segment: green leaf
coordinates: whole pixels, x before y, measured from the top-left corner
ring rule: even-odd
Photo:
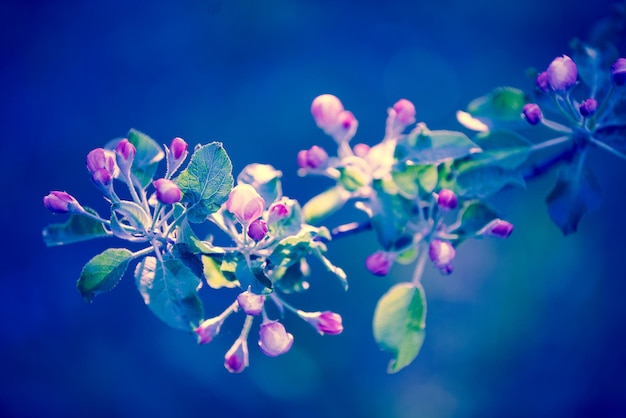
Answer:
[[[208,285],[213,289],[228,288],[234,288],[239,286],[239,282],[236,280],[230,280],[223,274],[219,264],[210,256],[203,255],[201,258],[203,266],[203,273]]]
[[[526,161],[529,155],[532,144],[522,136],[513,131],[505,130],[496,130],[476,135],[475,141],[483,151],[479,153],[473,154],[466,158],[470,161],[480,162],[485,165],[492,165],[497,166],[506,170],[513,170],[517,168]]]
[[[343,207],[350,197],[350,193],[346,191],[343,187],[335,186],[315,196],[307,202],[305,204],[302,209],[304,218],[307,223],[315,224]]]
[[[463,133],[454,131],[439,130],[435,131],[431,131],[424,127],[423,129],[415,131],[407,136],[406,143],[399,144],[397,148],[396,155],[399,161],[404,161],[411,162],[415,164],[436,164],[447,161],[461,158],[475,152],[479,152],[480,148]]]
[[[42,234],[44,242],[48,247],[68,244],[97,238],[111,236],[104,227],[102,223],[92,218],[79,214],[72,214],[65,223],[53,223],[44,228]],[[96,215],[98,214],[92,209],[85,207],[84,210]]]
[[[159,144],[147,135],[132,128],[128,133],[127,137],[128,141],[134,145],[136,149],[136,154],[133,161],[131,172],[138,181],[143,188],[150,184],[155,174],[159,162],[163,159],[165,155]]]
[[[282,197],[282,189],[281,182],[282,172],[270,165],[254,163],[246,166],[237,177],[237,182],[240,183],[248,184],[254,187],[264,200],[267,209],[274,201]]]
[[[438,174],[436,165],[405,165],[403,168],[397,167],[392,171],[392,177],[400,193],[405,197],[410,199],[418,197],[419,194],[424,195],[432,193],[436,186],[438,181]]]
[[[197,291],[201,285],[201,281],[184,263],[177,259],[172,259],[162,262],[151,256],[143,259],[137,266],[135,270],[135,276],[137,287],[149,309],[160,319],[172,327],[180,330],[189,331],[201,321],[203,317],[202,301],[198,298]]]
[[[273,286],[271,281],[264,272],[265,263],[259,260],[251,260],[249,264],[245,258],[241,257],[237,263],[235,274],[239,282],[242,289],[250,289],[251,292],[257,294],[266,294],[271,293]]]
[[[497,213],[488,205],[484,203],[476,201],[469,201],[464,203],[463,207],[459,211],[459,219],[458,221],[459,227],[451,232],[454,233],[459,234],[462,238],[474,235],[486,226],[490,222],[498,218]]]
[[[381,181],[375,181],[372,186],[376,192],[376,197],[370,200],[369,208],[371,211],[371,219],[373,228],[377,235],[378,241],[385,250],[390,249],[398,238],[403,235],[404,231],[414,209],[414,203],[400,194],[390,194],[385,192]]]
[[[374,337],[381,348],[391,354],[393,358],[389,363],[388,372],[394,373],[409,365],[417,356],[422,346],[425,335],[426,301],[425,294],[421,284],[403,283],[393,286],[378,302],[374,314],[373,327]]]
[[[523,107],[528,101],[527,97],[523,91],[512,87],[499,87],[492,90],[485,95],[473,100],[467,107],[468,113],[481,121],[491,128],[502,126],[522,126],[525,122],[521,116]]]
[[[304,279],[310,275],[310,269],[306,260],[307,259],[302,258],[299,263],[295,263],[286,268],[274,269],[272,273],[274,280],[274,287],[286,294],[308,290],[310,284]]]
[[[207,145],[197,147],[187,168],[181,172],[176,181],[183,194],[181,201],[187,204],[187,216],[190,222],[201,223],[211,214],[217,211],[226,200],[233,186],[232,164],[221,143],[214,142]]]
[[[151,218],[142,207],[135,203],[130,201],[120,201],[111,205],[111,214],[110,223],[112,232],[118,237],[125,240],[137,242],[143,241],[147,241],[146,231],[151,227]]]
[[[598,207],[602,197],[602,189],[592,172],[587,169],[576,161],[569,164],[560,171],[556,185],[546,199],[549,214],[552,220],[562,231],[565,236],[576,231],[578,223],[584,214]]]
[[[77,282],[77,287],[82,296],[90,303],[96,295],[113,289],[122,278],[133,255],[131,251],[123,249],[108,249],[93,258],[85,265]]]
[[[521,173],[513,170],[508,170],[498,166],[477,164],[474,162],[463,162],[457,166],[457,173],[455,179],[455,185],[451,188],[458,196],[466,198],[486,198],[496,193],[509,185],[516,185],[521,187],[525,187],[525,181]]]

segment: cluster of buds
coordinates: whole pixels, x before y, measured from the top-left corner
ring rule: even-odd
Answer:
[[[454,241],[457,237],[454,233],[455,225],[446,225],[443,215],[447,212],[456,209],[458,205],[457,195],[451,189],[442,189],[437,193],[433,193],[432,208],[427,212],[433,214],[433,218],[424,223],[424,228],[417,231],[412,244],[422,251],[422,258],[428,256],[432,263],[442,274],[447,275],[453,273],[453,261],[456,255]],[[399,250],[377,251],[368,256],[365,261],[366,268],[373,274],[379,276],[386,276],[401,252],[406,252],[406,247]],[[475,234],[476,238],[484,237],[507,238],[511,235],[514,226],[509,222],[498,218],[491,221]]]
[[[579,77],[576,63],[567,54],[554,59],[545,71],[540,72],[536,78],[536,85],[539,92],[549,95],[553,95],[558,109],[564,117],[571,121],[576,125],[582,127],[587,119],[594,117],[600,106],[596,97],[590,97],[577,101],[570,93],[577,86]],[[531,125],[537,125],[542,122],[547,126],[558,131],[568,132],[567,128],[545,118],[541,108],[537,103],[527,103],[522,110],[522,117]],[[626,58],[618,58],[610,68],[611,79],[614,86],[623,86],[626,82]],[[610,92],[604,99],[606,102],[609,98]]]
[[[133,165],[137,152],[135,145],[125,138],[116,143],[114,149],[97,148],[89,152],[86,158],[86,167],[91,177],[93,184],[102,192],[106,199],[113,203],[117,203],[121,201],[115,189],[114,180],[119,180],[126,184],[134,203],[144,211],[146,217],[158,217],[160,209],[156,209],[153,214],[149,212],[150,202],[147,198],[142,187],[133,174]],[[170,179],[176,170],[181,166],[187,155],[187,144],[182,138],[173,138],[169,150],[166,146],[168,158],[168,174],[163,178],[156,179],[152,183],[155,193],[156,200],[163,205],[170,205],[180,201],[182,196],[181,190],[175,182]],[[73,196],[63,191],[52,191],[42,199],[45,207],[54,213],[69,213],[80,214],[96,220],[106,226],[110,226],[109,221],[101,218],[93,213],[85,210]],[[158,235],[158,231],[141,231],[145,234]]]
[[[315,145],[308,149],[299,151],[297,159],[300,176],[312,173],[324,175],[339,181],[345,190],[356,197],[366,195],[373,179],[378,179],[387,174],[393,161],[393,152],[396,142],[406,128],[415,123],[415,106],[408,99],[401,99],[388,109],[385,136],[382,142],[374,147],[361,143],[354,144],[351,148],[349,142],[354,136],[358,127],[358,123],[351,111],[345,110],[343,104],[336,96],[329,94],[324,94],[315,98],[312,103],[311,110],[312,115],[318,127],[335,140],[338,146],[336,157],[331,157],[322,147]]]
[[[248,343],[249,333],[255,317],[262,316],[262,322],[259,329],[258,340],[258,346],[266,356],[275,357],[287,353],[293,345],[294,337],[279,320],[273,320],[269,318],[265,310],[266,295],[257,295],[247,290],[238,295],[235,302],[219,315],[203,321],[193,330],[197,335],[198,344],[205,344],[210,342],[218,335],[225,320],[234,312],[240,309],[247,315],[239,336],[225,355],[224,366],[230,373],[241,373],[249,364]],[[338,335],[343,331],[342,319],[340,315],[331,311],[317,312],[307,312],[296,309],[279,298],[276,294],[272,293],[269,298],[276,304],[281,311],[288,309],[307,322],[320,334]]]

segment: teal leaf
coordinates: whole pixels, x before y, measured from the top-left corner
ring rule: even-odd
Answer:
[[[403,283],[394,286],[384,295],[379,300],[375,310],[373,322],[373,330],[375,339],[381,348],[392,355],[393,359],[389,362],[388,373],[394,373],[409,365],[417,356],[422,346],[425,337],[426,301],[425,293],[421,284]]]
[[[181,201],[187,205],[187,216],[190,222],[201,223],[211,214],[217,211],[226,200],[233,186],[232,165],[230,160],[221,143],[215,142],[206,145],[197,147],[187,168],[181,172],[176,181],[183,194]]]
[[[484,203],[476,201],[469,201],[464,203],[463,207],[459,211],[458,228],[450,232],[458,234],[462,238],[474,235],[477,233],[492,221],[498,218],[497,213],[488,205]]]
[[[546,199],[549,214],[552,220],[562,231],[565,236],[576,231],[579,222],[583,215],[599,206],[602,196],[602,189],[592,172],[576,161],[569,164],[560,171],[556,185]]]
[[[406,143],[399,144],[396,151],[396,157],[401,161],[405,161],[417,164],[436,164],[447,161],[461,158],[475,152],[479,152],[480,148],[473,142],[463,132],[449,131],[443,130],[431,131],[424,127],[423,129],[415,131],[407,136]]]
[[[350,197],[350,193],[346,191],[343,187],[335,186],[315,196],[305,203],[302,209],[304,218],[307,223],[315,224],[334,213],[343,207]]]
[[[177,259],[170,259],[163,262],[159,261],[154,257],[150,256],[144,258],[137,266],[135,270],[135,276],[137,287],[143,298],[145,303],[156,316],[171,327],[185,331],[189,331],[203,319],[203,308],[201,300],[198,298],[197,291],[201,285],[201,280],[181,261]]]
[[[400,169],[400,165],[392,171],[392,178],[400,193],[405,197],[410,199],[415,198],[421,195],[425,196],[433,192],[438,182],[438,173],[436,165],[406,165]]]
[[[128,141],[134,145],[136,149],[136,154],[134,158],[131,170],[132,173],[142,187],[146,187],[153,180],[159,162],[163,159],[165,155],[160,145],[149,136],[132,128],[127,135]]]
[[[455,184],[452,188],[460,197],[469,198],[486,198],[496,193],[501,190],[506,186],[513,185],[525,187],[525,180],[520,172],[512,170],[508,170],[496,165],[489,165],[477,164],[473,162],[464,162],[458,166],[455,180]]]
[[[532,145],[527,139],[515,132],[508,130],[497,130],[488,132],[477,134],[474,140],[481,148],[483,152],[472,154],[467,160],[476,161],[485,164],[497,166],[507,170],[513,170],[517,168],[526,161],[530,154],[530,150]]]
[[[508,127],[523,126],[525,122],[521,116],[523,106],[528,102],[528,98],[523,91],[512,87],[497,87],[485,95],[477,98],[470,102],[467,108],[468,113],[481,121],[491,128],[506,126]]]
[[[238,261],[236,267],[235,274],[242,289],[250,289],[251,292],[257,294],[266,294],[271,293],[273,286],[271,281],[264,272],[265,263],[259,260],[252,260],[248,263],[245,258],[241,257]]]
[[[147,241],[146,231],[151,227],[151,218],[140,205],[130,201],[120,201],[115,203],[111,207],[111,214],[110,223],[112,232],[119,238],[135,242]]]
[[[79,214],[72,214],[65,223],[53,223],[44,228],[42,234],[44,242],[48,247],[68,244],[97,238],[111,236],[104,227],[102,223],[90,217]],[[93,214],[98,215],[95,211],[85,206],[85,210]]]
[[[78,280],[77,287],[83,298],[90,302],[98,294],[103,293],[112,289],[116,286],[123,276],[129,263],[133,257],[133,253],[126,249],[114,249],[110,248],[91,259],[84,267]]]
[[[375,181],[373,184],[374,190],[377,192],[375,197],[370,200],[369,207],[371,214],[371,218],[372,226],[382,247],[387,250],[391,248],[398,238],[403,235],[406,225],[410,218],[415,207],[412,200],[405,198],[400,193],[392,194],[385,192],[381,181]]]
[[[267,209],[274,201],[282,197],[282,189],[281,182],[282,172],[270,165],[254,163],[246,166],[237,177],[237,182],[240,183],[248,184],[254,187],[264,200]]]

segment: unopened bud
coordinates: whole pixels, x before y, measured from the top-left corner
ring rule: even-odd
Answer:
[[[247,315],[251,315],[255,316],[258,315],[262,312],[266,296],[252,293],[248,290],[241,293],[237,296],[237,300],[238,304]]]
[[[75,198],[71,195],[65,192],[61,191],[52,191],[43,198],[44,206],[53,213],[62,214],[70,212],[81,212],[84,210]]]
[[[301,318],[305,320],[317,330],[321,334],[337,335],[343,331],[342,318],[339,314],[330,311],[318,312],[305,312],[300,310],[296,312]]]
[[[314,99],[311,106],[311,112],[318,127],[324,130],[327,134],[331,134],[337,128],[339,115],[345,110],[341,102],[336,96],[329,94],[323,94]]]
[[[522,112],[523,116],[529,124],[534,126],[541,122],[543,116],[542,112],[540,108],[537,104],[533,103],[528,103],[523,106]]]
[[[247,235],[252,239],[257,242],[262,240],[266,235],[268,231],[268,227],[266,222],[260,218],[251,222],[248,228]]]
[[[429,256],[432,262],[443,272],[448,269],[451,271],[451,264],[455,257],[456,252],[454,248],[449,242],[440,240],[433,240],[429,246]]]
[[[439,207],[444,210],[454,210],[457,206],[457,198],[455,194],[452,190],[448,189],[441,189],[437,197],[437,203]]]
[[[365,261],[366,268],[373,274],[379,276],[386,276],[389,272],[392,266],[395,259],[395,256],[391,253],[383,251],[377,251],[367,257]]]
[[[259,346],[264,354],[268,356],[273,357],[286,353],[292,346],[294,339],[293,335],[287,332],[283,324],[276,321],[268,321],[261,325],[259,334],[260,338],[258,342]]]
[[[156,192],[156,196],[158,201],[164,204],[172,204],[180,201],[182,196],[180,188],[173,181],[166,179],[162,178],[154,181],[153,184],[155,188]]]
[[[225,356],[225,360],[224,365],[227,370],[232,373],[239,373],[243,371],[249,364],[249,357],[248,352],[247,341],[242,338],[238,338],[231,347],[228,351]]]
[[[592,98],[589,98],[581,103],[579,110],[582,116],[584,117],[588,117],[594,115],[598,107],[598,104],[596,100]]]
[[[576,65],[572,59],[566,55],[553,59],[547,70],[547,80],[550,87],[553,91],[562,92],[566,91],[573,87],[576,83],[578,74]]]
[[[611,75],[613,80],[616,85],[621,86],[626,84],[626,58],[618,58],[615,63],[611,67]]]
[[[253,187],[247,184],[237,184],[231,191],[225,205],[226,209],[232,213],[242,225],[248,225],[253,221],[259,218],[262,214],[264,210],[265,202],[264,200]]]

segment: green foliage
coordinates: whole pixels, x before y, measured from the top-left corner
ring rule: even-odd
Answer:
[[[135,146],[136,150],[131,172],[142,187],[146,187],[153,180],[159,162],[164,158],[165,154],[159,144],[147,135],[132,128],[127,135],[128,141]]]
[[[111,213],[110,224],[112,232],[118,237],[132,242],[139,241],[145,241],[149,238],[145,237],[145,233],[150,227],[152,221],[150,217],[140,205],[130,201],[120,201],[113,204],[111,208]]]
[[[488,205],[479,201],[467,201],[459,211],[458,227],[450,232],[455,233],[459,235],[460,239],[473,236],[483,229],[488,224],[492,221],[498,218],[498,216],[494,210]]]
[[[72,214],[66,222],[62,223],[53,223],[44,228],[42,235],[45,243],[48,247],[69,244],[101,237],[106,237],[110,235],[106,230],[101,222],[82,214]],[[89,208],[83,208],[87,211],[95,215],[95,211]]]
[[[90,303],[96,295],[113,289],[122,278],[133,255],[129,250],[121,248],[122,249],[108,249],[93,258],[85,265],[77,282],[77,287],[82,296]]]
[[[187,217],[190,222],[199,223],[205,221],[207,216],[217,211],[226,200],[233,186],[232,164],[221,143],[214,142],[196,149],[187,168],[177,177],[176,182],[183,193],[182,202],[187,204]]]
[[[406,137],[405,141],[398,144],[396,148],[396,158],[401,162],[409,161],[415,164],[438,164],[444,162],[461,158],[475,152],[479,152],[481,149],[464,134],[460,132],[443,130],[431,131],[424,126],[420,129],[416,129]]]
[[[368,206],[372,214],[371,220],[373,228],[376,233],[378,241],[381,245],[383,249],[388,250],[392,248],[394,244],[404,233],[407,223],[416,209],[415,203],[411,200],[404,197],[398,193],[393,194],[386,192],[382,181],[375,181],[373,185],[376,195],[370,199]]]
[[[135,274],[136,283],[145,303],[156,316],[171,327],[185,331],[190,331],[197,325],[203,317],[203,307],[196,291],[201,287],[201,280],[181,261],[177,259],[170,259],[163,262],[154,257],[149,256],[144,258],[136,267]]]
[[[523,106],[528,102],[528,98],[523,91],[512,87],[499,87],[490,91],[489,93],[474,100],[468,105],[467,110],[469,114],[483,122],[492,129],[499,127],[510,126],[508,127],[523,126],[525,123],[521,116]]]
[[[393,358],[389,363],[388,372],[393,373],[397,372],[411,363],[418,354],[422,346],[425,334],[426,304],[425,294],[421,284],[402,283],[394,286],[378,301],[374,314],[373,327],[374,337],[381,348],[391,354]]]
[[[320,221],[343,207],[349,198],[349,194],[343,187],[338,185],[327,190],[317,195],[308,201],[303,207],[303,211],[304,219],[307,223],[316,224]]]
[[[576,231],[579,221],[585,213],[594,209],[599,205],[602,198],[602,190],[598,182],[592,172],[588,169],[584,167],[580,160],[570,163],[561,170],[556,185],[546,199],[550,216],[553,221],[562,231],[566,235]]]

